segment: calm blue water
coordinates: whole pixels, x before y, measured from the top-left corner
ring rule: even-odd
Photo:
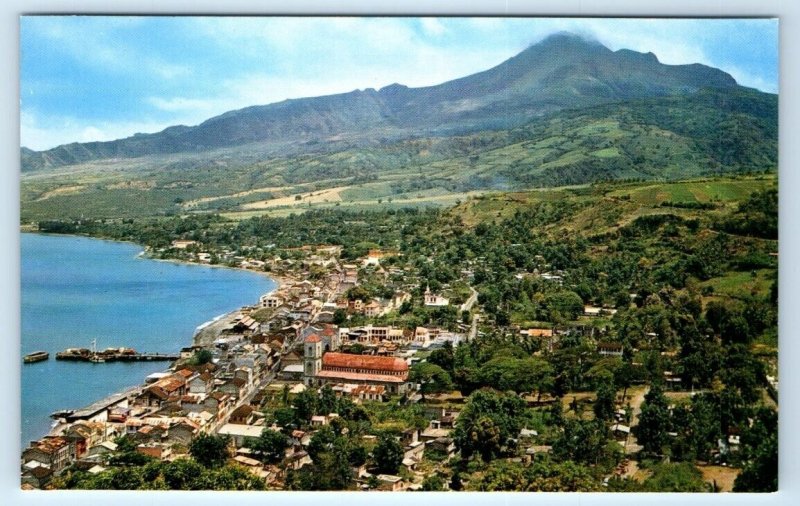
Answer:
[[[21,355],[38,350],[50,351],[50,361],[22,365],[22,446],[46,434],[52,422],[48,415],[56,410],[78,408],[130,386],[141,384],[147,375],[167,368],[169,363],[118,363],[98,364],[55,361],[55,353],[69,347],[91,347],[91,341],[96,338],[98,349],[126,346],[141,352],[175,352],[189,344],[197,326],[215,317],[245,305],[257,302],[260,295],[275,288],[275,282],[264,276],[244,271],[155,261],[136,257],[143,250],[135,245],[77,237],[22,234],[21,243],[21,333]]]

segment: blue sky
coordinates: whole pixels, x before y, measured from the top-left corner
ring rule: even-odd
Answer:
[[[591,35],[613,50],[625,48],[654,53],[665,64],[702,63],[723,69],[744,85],[775,93],[778,89],[778,22],[774,19],[747,20],[518,18],[298,18],[26,16],[21,18],[21,67],[20,71],[21,145],[42,150],[67,142],[117,139],[139,132],[155,132],[174,124],[193,125],[228,110],[294,98],[381,87],[396,82],[411,86],[431,85],[490,68],[554,32],[565,30]]]

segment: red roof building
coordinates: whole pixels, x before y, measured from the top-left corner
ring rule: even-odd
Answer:
[[[387,356],[370,356],[331,352],[323,354],[321,369],[316,373],[315,378],[318,382],[327,383],[353,383],[358,384],[383,385],[389,393],[403,393],[407,390],[409,369],[407,363],[400,358]]]

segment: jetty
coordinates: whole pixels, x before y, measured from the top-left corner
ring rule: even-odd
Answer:
[[[96,351],[96,343],[94,340],[92,349],[82,348],[69,348],[63,351],[56,353],[56,360],[81,361],[96,363],[100,363],[120,361],[174,361],[180,358],[180,354],[148,353],[140,353],[130,348],[110,348],[100,351]]]

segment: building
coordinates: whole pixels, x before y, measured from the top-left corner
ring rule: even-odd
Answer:
[[[305,361],[306,367],[305,384],[311,386],[333,383],[347,383],[383,386],[389,394],[404,394],[409,388],[408,377],[409,371],[408,364],[400,358],[388,356],[369,356],[331,352],[323,354],[319,337],[312,336],[306,341],[305,348],[306,354]]]
[[[280,297],[271,293],[269,294],[265,294],[260,297],[260,306],[263,308],[276,308],[280,307],[283,303],[283,299]]]
[[[34,461],[56,474],[60,473],[70,462],[74,457],[74,450],[66,439],[61,437],[56,437],[48,436],[38,441],[32,442],[30,446],[23,451],[22,456],[22,461],[23,465],[27,464]]]
[[[437,294],[432,293],[429,287],[427,287],[424,296],[424,305],[427,307],[441,307],[449,305],[449,299],[443,297]]]
[[[308,386],[314,384],[314,380],[322,369],[323,346],[321,338],[316,334],[312,334],[306,338],[304,345],[304,383]]]
[[[623,357],[623,348],[622,344],[618,343],[610,342],[599,342],[597,348],[598,353],[603,356],[610,356]]]

